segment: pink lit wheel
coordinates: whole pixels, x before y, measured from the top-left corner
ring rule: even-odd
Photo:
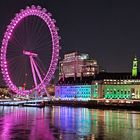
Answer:
[[[1,54],[1,69],[4,80],[9,88],[15,93],[24,95],[32,93],[35,91],[40,91],[44,90],[49,83],[53,76],[56,68],[59,56],[59,42],[58,29],[55,25],[55,20],[51,18],[51,14],[47,12],[47,10],[38,6],[37,7],[33,5],[34,6],[28,7],[24,10],[23,9],[12,19],[10,24],[8,25],[2,41]],[[46,58],[49,57],[50,59]]]

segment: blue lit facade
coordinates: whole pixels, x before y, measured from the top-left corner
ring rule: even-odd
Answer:
[[[60,98],[64,100],[87,100],[91,99],[94,94],[92,93],[95,92],[91,89],[93,89],[93,86],[91,85],[75,85],[71,86],[56,86],[55,89],[55,96],[56,98]]]

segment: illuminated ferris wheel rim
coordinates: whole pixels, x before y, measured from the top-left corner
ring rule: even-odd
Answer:
[[[59,56],[59,40],[58,31],[57,33],[58,28],[55,25],[55,20],[53,19],[51,19],[51,13],[47,13],[47,11],[45,8],[41,8],[40,6],[35,7],[37,6],[32,5],[31,7],[27,6],[25,10],[21,9],[19,14],[18,12],[14,18],[13,18],[11,22],[7,27],[7,29],[5,33],[2,41],[1,54],[1,69],[4,80],[9,88],[14,92],[18,94],[27,94],[31,93],[36,90],[42,90],[44,85],[50,84],[49,83],[55,71],[57,64]],[[36,16],[40,18],[45,22],[49,29],[51,35],[52,41],[52,55],[50,65],[47,73],[42,82],[35,87],[35,88],[28,90],[19,89],[12,81],[9,74],[8,70],[8,66],[6,58],[8,43],[11,37],[14,30],[19,22],[22,21],[25,17],[29,17],[27,16]]]

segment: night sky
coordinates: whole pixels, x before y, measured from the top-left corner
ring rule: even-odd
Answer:
[[[80,0],[21,0],[4,0],[0,2],[0,40],[2,40],[3,34],[6,29],[6,27],[10,22],[10,21],[14,16],[16,12],[23,8],[23,9],[28,5],[39,5],[46,8],[50,12],[53,14],[53,18],[55,18],[58,26],[60,30],[59,33],[62,39],[61,42],[62,49],[61,52],[61,59],[63,56],[63,54],[67,52],[78,51],[82,53],[88,53],[91,57],[96,59],[101,67],[108,71],[113,72],[130,72],[131,70],[132,58],[136,55],[140,59],[140,2],[128,1],[116,0],[118,1],[102,0],[86,0],[88,1]]]

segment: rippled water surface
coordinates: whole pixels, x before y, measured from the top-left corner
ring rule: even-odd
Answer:
[[[103,110],[93,109],[82,108],[60,107],[53,107],[39,108],[7,107],[0,107],[0,140],[95,140],[134,140],[140,140],[140,112],[134,111]]]

